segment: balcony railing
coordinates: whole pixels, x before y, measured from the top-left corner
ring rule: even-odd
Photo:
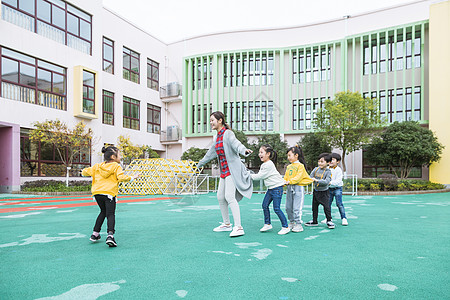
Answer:
[[[160,87],[160,98],[170,98],[177,97],[181,96],[182,86],[177,82],[173,82],[163,87]]]
[[[166,131],[162,130],[160,134],[160,142],[176,142],[182,139],[182,130],[177,126],[168,126]]]

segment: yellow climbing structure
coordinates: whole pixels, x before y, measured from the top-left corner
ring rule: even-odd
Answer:
[[[125,174],[132,175],[138,173],[142,175],[133,181],[120,183],[119,188],[119,194],[144,195],[169,194],[190,194],[197,193],[198,186],[207,179],[207,175],[200,174],[202,169],[197,167],[198,162],[182,160],[175,160],[158,158],[152,159],[135,159],[125,170]]]

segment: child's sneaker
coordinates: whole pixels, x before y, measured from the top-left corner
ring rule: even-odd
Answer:
[[[114,237],[109,235],[106,240],[106,244],[110,247],[117,247],[117,244],[114,238]]]
[[[282,227],[282,229],[277,233],[280,235],[284,235],[290,232],[290,228],[288,227]]]
[[[322,224],[326,224],[327,220],[326,218],[322,220],[321,223]]]
[[[101,236],[99,235],[95,236],[93,233],[90,238],[90,241],[95,242],[99,240],[100,240]]]
[[[291,222],[288,224],[288,228],[291,229],[295,226],[295,222]]]
[[[294,224],[296,225],[292,228],[292,232],[302,232],[304,230],[301,224]]]
[[[326,223],[329,229],[334,229],[335,228],[335,224],[331,221],[329,221]]]
[[[314,224],[313,220],[311,220],[307,222],[303,225],[310,227],[311,226],[318,226],[318,224],[316,221]]]
[[[221,225],[213,229],[214,232],[221,232],[228,231],[232,231],[232,229],[233,229],[231,224],[226,225],[228,224],[221,223]]]
[[[235,237],[244,235],[245,233],[243,229],[243,227],[235,226],[232,231],[229,236],[231,237]]]
[[[343,226],[347,226],[348,224],[348,222],[346,218],[343,218],[342,220],[342,224]]]
[[[260,230],[260,232],[264,232],[272,229],[272,225],[270,224],[265,224]]]

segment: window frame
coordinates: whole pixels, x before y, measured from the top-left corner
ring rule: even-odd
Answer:
[[[123,128],[125,128],[140,131],[140,101],[136,99],[130,98],[132,97],[123,96]],[[137,106],[138,118],[134,118],[131,116],[132,114],[132,110],[133,106]],[[125,106],[128,105],[129,107],[129,111],[130,115],[129,116],[125,114]],[[137,128],[132,128],[133,121],[137,121]],[[126,121],[129,121],[129,127],[126,126]]]
[[[103,61],[102,70],[106,72],[114,75],[114,41],[103,36],[102,45],[102,55]],[[110,47],[111,47],[112,51],[112,61],[107,60],[105,57],[105,46]],[[106,69],[105,68],[105,62],[110,63],[111,65],[111,72],[110,72]],[[106,43],[105,40],[106,40],[112,43],[110,44]]]
[[[160,134],[161,132],[161,107],[159,107],[159,106],[147,103],[147,128],[147,132],[151,133]],[[158,122],[155,122],[155,113],[159,113]],[[152,116],[152,120],[150,123],[150,120],[148,118],[149,111],[151,112]],[[149,125],[151,125],[151,131],[148,130],[149,129]],[[157,129],[155,131],[155,126],[160,129]]]
[[[140,84],[140,53],[139,53],[124,46],[123,47],[122,55],[123,69],[123,78],[130,81],[135,83]],[[133,58],[137,59],[138,72],[132,70],[132,60]],[[129,57],[129,64],[127,67],[125,64],[125,56]],[[136,75],[137,81],[132,80],[132,74]],[[126,78],[125,73],[126,70],[129,74],[129,78]],[[126,50],[130,52],[128,54]]]
[[[114,93],[106,90],[102,90],[102,123],[108,125],[113,125],[114,127],[114,120],[115,102],[114,104],[115,95]],[[107,98],[111,100],[112,102],[112,111],[106,111],[105,108],[105,98]],[[112,119],[111,123],[105,122],[105,115],[110,115]],[[109,95],[105,93],[110,93],[110,95]]]
[[[157,91],[159,90],[159,63],[149,58],[147,58],[147,87]],[[157,79],[153,78],[153,72],[155,68],[157,71],[156,76],[157,74]],[[150,75],[149,72],[149,67],[150,69]],[[150,85],[149,87],[149,83],[150,81]],[[155,84],[155,86],[152,85]]]

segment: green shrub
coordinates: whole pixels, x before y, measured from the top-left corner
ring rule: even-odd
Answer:
[[[443,189],[446,187],[444,185],[437,183],[433,183],[429,181],[423,180],[414,179],[394,180],[393,178],[385,177],[384,178],[370,179],[358,179],[358,191],[382,191],[380,190],[388,191],[409,191],[428,190],[432,190]],[[351,188],[351,183],[349,187]]]
[[[380,191],[381,188],[379,184],[372,183],[371,185],[370,183],[370,190],[372,191],[376,191],[376,192]]]
[[[26,182],[21,186],[21,190],[28,192],[63,192],[86,191],[91,191],[91,181],[69,181],[69,185],[70,186],[66,187],[65,182],[61,181],[53,180],[39,180],[33,181]]]

